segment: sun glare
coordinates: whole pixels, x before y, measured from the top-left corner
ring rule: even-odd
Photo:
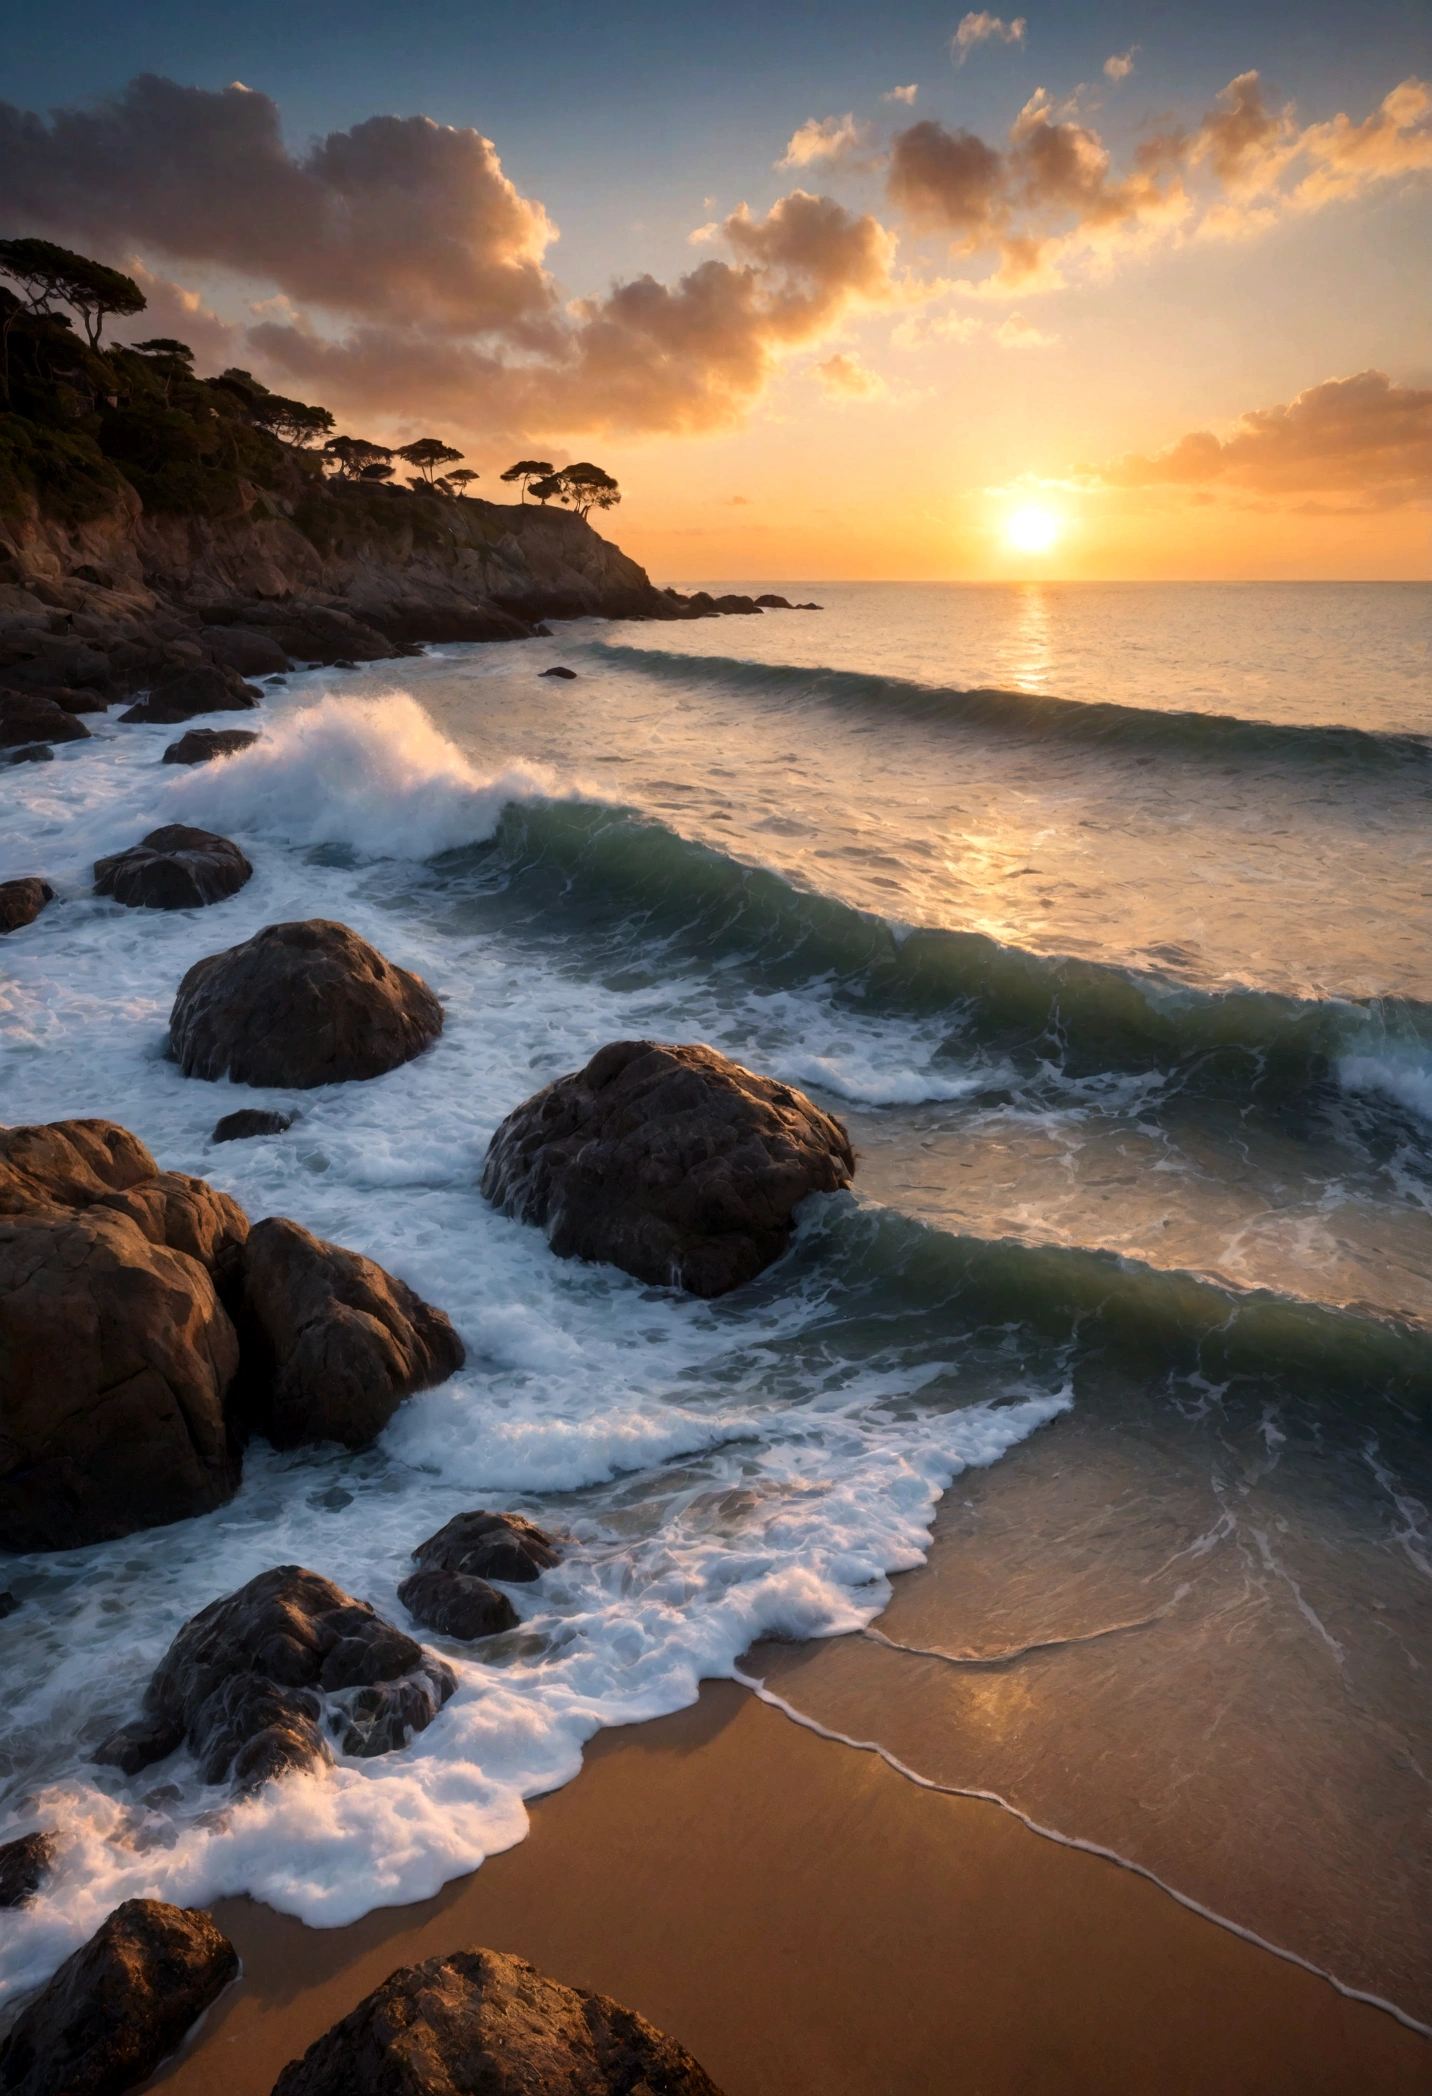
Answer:
[[[1061,526],[1060,519],[1051,511],[1037,507],[1022,507],[1010,516],[1006,525],[1006,535],[1011,545],[1021,551],[1033,553],[1042,553],[1050,550],[1058,538]]]

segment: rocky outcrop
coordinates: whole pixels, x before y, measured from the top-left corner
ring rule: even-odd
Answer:
[[[257,743],[259,738],[256,731],[193,729],[166,747],[161,761],[168,764],[196,765],[232,755]]]
[[[36,693],[0,689],[0,749],[13,749],[90,739],[90,732],[81,721],[63,709],[52,699]]]
[[[555,1539],[522,1515],[475,1510],[458,1514],[411,1553],[419,1568],[512,1583],[531,1582],[559,1562],[560,1555]]]
[[[491,1139],[482,1179],[482,1193],[509,1214],[544,1228],[557,1254],[606,1261],[646,1282],[680,1287],[703,1297],[717,1297],[751,1279],[787,1249],[796,1208],[812,1192],[834,1192],[850,1184],[855,1160],[845,1129],[798,1091],[753,1073],[708,1047],[635,1041],[607,1045],[581,1070],[549,1084],[509,1115]]]
[[[431,1722],[456,1687],[451,1668],[335,1584],[300,1566],[284,1565],[259,1575],[233,1594],[215,1601],[184,1625],[150,1679],[140,1717],[107,1738],[95,1760],[133,1774],[186,1744],[199,1761],[204,1782],[252,1790],[291,1771],[330,1761],[329,1736],[348,1754],[369,1757],[399,1748]]]
[[[255,1225],[229,1263],[225,1285],[239,1332],[244,1362],[241,1390],[246,1423],[281,1449],[331,1440],[359,1449],[373,1441],[406,1396],[444,1381],[464,1364],[464,1349],[448,1318],[371,1260],[320,1239],[287,1218],[271,1218]]]
[[[517,1625],[518,1615],[510,1599],[484,1580],[446,1571],[419,1571],[406,1578],[398,1588],[398,1597],[411,1616],[424,1627],[462,1641],[473,1641],[503,1632]]]
[[[484,1949],[456,1952],[396,1971],[280,2075],[271,2096],[473,2096],[666,2096],[721,2096],[714,2083],[682,2045],[609,1997],[556,1982],[519,1957]]]
[[[210,1140],[215,1143],[250,1139],[265,1135],[283,1133],[292,1125],[293,1116],[279,1111],[260,1109],[241,1109],[220,1118],[211,1134]]]
[[[269,925],[240,945],[197,962],[181,981],[170,1017],[171,1053],[187,1076],[261,1086],[303,1087],[376,1077],[419,1055],[442,1032],[443,1006],[420,978],[393,965],[348,927],[326,919]]]
[[[147,2079],[239,1972],[238,1955],[207,1913],[134,1898],[117,1907],[91,1939],[65,1961],[42,1992],[23,2011],[0,2046],[0,2088],[16,2096],[117,2096]]]
[[[54,752],[50,745],[43,743],[30,743],[8,751],[0,751],[0,767],[11,768],[20,765],[54,762]]]
[[[166,825],[146,835],[139,844],[95,863],[93,871],[95,892],[133,908],[183,909],[213,904],[234,894],[252,877],[253,867],[237,844],[216,834],[183,825]]]
[[[49,883],[38,877],[26,877],[0,883],[0,935],[7,935],[33,922],[48,902],[54,899],[54,891]]]
[[[37,1830],[0,1845],[0,1909],[12,1909],[26,1904],[36,1895],[48,1874],[57,1845],[55,1835],[49,1831]]]
[[[235,671],[212,663],[200,663],[182,670],[154,685],[143,700],[129,708],[120,718],[127,723],[140,722],[170,724],[213,712],[251,709],[258,704],[261,694]]]

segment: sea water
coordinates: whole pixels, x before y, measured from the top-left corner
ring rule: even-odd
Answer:
[[[1415,2012],[1432,2007],[1405,1922],[1427,1893],[1428,1456],[1432,1299],[1431,591],[1407,587],[785,587],[825,609],[668,626],[575,621],[544,642],[432,649],[420,660],[300,674],[267,689],[254,750],[195,770],[160,763],[173,731],[90,717],[95,739],[4,774],[0,877],[44,873],[58,899],[0,954],[0,1111],[10,1123],[99,1114],[132,1128],[160,1160],[375,1258],[452,1316],[468,1351],[459,1376],[406,1402],[372,1451],[248,1449],[241,1490],[220,1513],[91,1549],[8,1560],[0,1839],[42,1823],[63,1836],[54,1876],[0,1931],[0,1981],[31,1988],[125,1896],[197,1902],[244,1890],[319,1926],[427,1895],[525,1833],[524,1799],[573,1778],[594,1731],[681,1708],[764,1638],[827,1638],[869,1627],[925,1552],[940,1496],[983,1471],[1007,1494],[1001,1543],[978,1562],[992,1639],[1020,1637],[1059,1589],[1097,1626],[1151,1580],[1161,1645],[1099,1662],[1099,1704],[1077,1694],[1080,1780],[1046,1795],[1028,1743],[984,1741],[981,1780],[1120,1850],[1240,1923]],[[529,1092],[618,1037],[708,1041],[847,1117],[861,1157],[854,1193],[807,1203],[790,1253],[753,1285],[708,1305],[551,1255],[542,1234],[491,1212],[477,1190],[492,1129]],[[560,1568],[513,1592],[520,1628],[473,1648],[434,1637],[460,1678],[445,1712],[401,1753],[289,1779],[243,1801],[203,1785],[185,1752],[131,1780],[89,1761],[184,1620],[273,1563],[303,1562],[393,1616],[414,1545],[474,1505],[518,1509],[567,1538]],[[339,917],[441,995],[445,1033],[419,1060],[370,1083],[261,1095],[297,1117],[285,1137],[214,1147],[214,1121],[256,1093],[184,1079],[165,1055],[168,1010],[185,969],[268,922]],[[132,912],[90,893],[92,861],[173,820],[221,830],[249,852],[253,881],[213,910]],[[1082,1522],[1111,1448],[1175,1541],[1164,1566],[1120,1531],[1072,1572],[1051,1506]],[[1229,1680],[1286,1694],[1302,1747],[1238,1733],[1239,1784],[1202,1740],[1211,1620]],[[1203,1880],[1189,1841],[1211,1798],[1272,1883],[1292,1849],[1324,1859],[1291,1909],[1268,1905],[1256,1874]],[[1138,1751],[1198,1769],[1156,1827],[1134,1807],[1144,1777],[1108,1751],[1152,1665],[1163,1714]],[[1337,1826],[1276,1828],[1251,1802],[1312,1782],[1333,1786]],[[1328,1921],[1351,1874],[1384,1888],[1369,1934]],[[1208,1608],[1181,1642],[1195,1583]]]

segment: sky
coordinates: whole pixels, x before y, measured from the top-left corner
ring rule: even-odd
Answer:
[[[1432,572],[1432,14],[1424,0],[1393,0],[1350,18],[1342,0],[1289,5],[1039,5],[1010,9],[735,0],[713,15],[648,4],[429,0],[129,6],[0,2],[0,232],[42,234],[133,271],[151,309],[119,336],[181,335],[206,371],[237,363],[276,389],[332,408],[343,430],[386,442],[433,433],[460,447],[490,498],[515,458],[593,459],[620,478],[624,502],[603,527],[663,580],[873,578],[1427,578]]]

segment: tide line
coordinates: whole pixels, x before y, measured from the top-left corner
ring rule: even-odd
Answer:
[[[878,1741],[857,1739],[826,1726],[768,1689],[763,1681],[732,1668],[732,1678],[793,1723],[833,1743],[877,1756],[899,1777],[928,1792],[994,1804],[1040,1838],[1103,1859],[1151,1883],[1184,1908],[1254,1946],[1325,1981],[1346,1998],[1383,2011],[1414,2032],[1432,2039],[1432,2028],[1384,1997],[1347,1985],[1324,1968],[1206,1906],[1176,1888],[1146,1866],[1101,1844],[1043,1825],[996,1791],[981,1788],[940,1783],[907,1766]]]

